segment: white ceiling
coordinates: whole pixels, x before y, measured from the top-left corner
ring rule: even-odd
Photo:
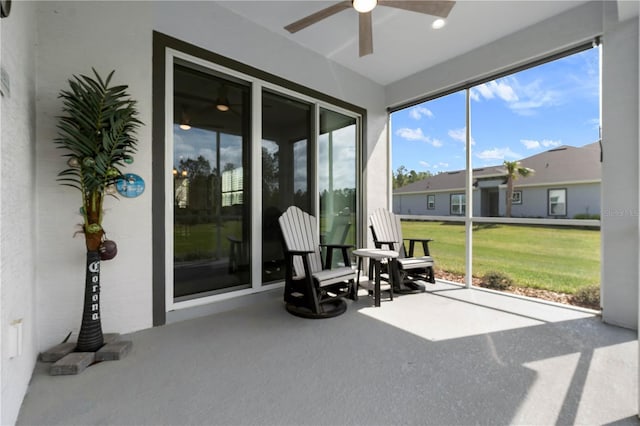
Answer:
[[[218,1],[220,5],[255,23],[381,84],[386,85],[508,35],[586,2],[577,0],[533,1],[477,1],[467,0],[457,1],[447,20],[447,25],[441,30],[432,30],[431,24],[435,18],[427,15],[378,5],[373,12],[373,36],[374,54],[362,57],[358,57],[358,19],[356,10],[349,9],[343,11],[292,35],[282,28],[288,24],[333,4],[338,1],[264,1]]]

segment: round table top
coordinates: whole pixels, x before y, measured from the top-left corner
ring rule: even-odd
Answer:
[[[372,248],[372,249],[365,248],[363,249],[358,249],[353,251],[352,253],[357,256],[363,257],[367,257],[377,259],[391,258],[395,258],[399,257],[399,253],[396,251]]]

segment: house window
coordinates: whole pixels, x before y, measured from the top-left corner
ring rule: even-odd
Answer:
[[[427,210],[434,210],[435,208],[435,195],[431,194],[429,195],[427,195]]]
[[[519,204],[517,205],[522,204],[522,191],[513,191],[512,196],[512,204],[514,205]]]
[[[465,199],[465,194],[451,194],[450,203],[450,215],[464,215],[465,213],[466,200]]]
[[[566,207],[566,189],[548,189],[548,211],[549,216],[566,216],[567,212]]]

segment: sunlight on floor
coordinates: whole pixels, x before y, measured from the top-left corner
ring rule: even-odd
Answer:
[[[470,289],[439,282],[428,287],[426,293],[396,296],[393,301],[383,300],[380,308],[370,307],[359,309],[360,313],[431,341],[437,341],[472,336],[525,327],[536,326],[547,322],[564,321],[572,319],[592,317],[592,314],[519,299],[507,296]],[[443,323],[442,318],[457,318]]]

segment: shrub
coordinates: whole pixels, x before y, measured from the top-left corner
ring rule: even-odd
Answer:
[[[483,277],[483,281],[486,287],[497,290],[505,290],[510,287],[514,283],[511,277],[504,273],[495,271],[488,271]]]
[[[574,303],[598,309],[600,308],[600,286],[595,284],[580,288],[573,296]]]

